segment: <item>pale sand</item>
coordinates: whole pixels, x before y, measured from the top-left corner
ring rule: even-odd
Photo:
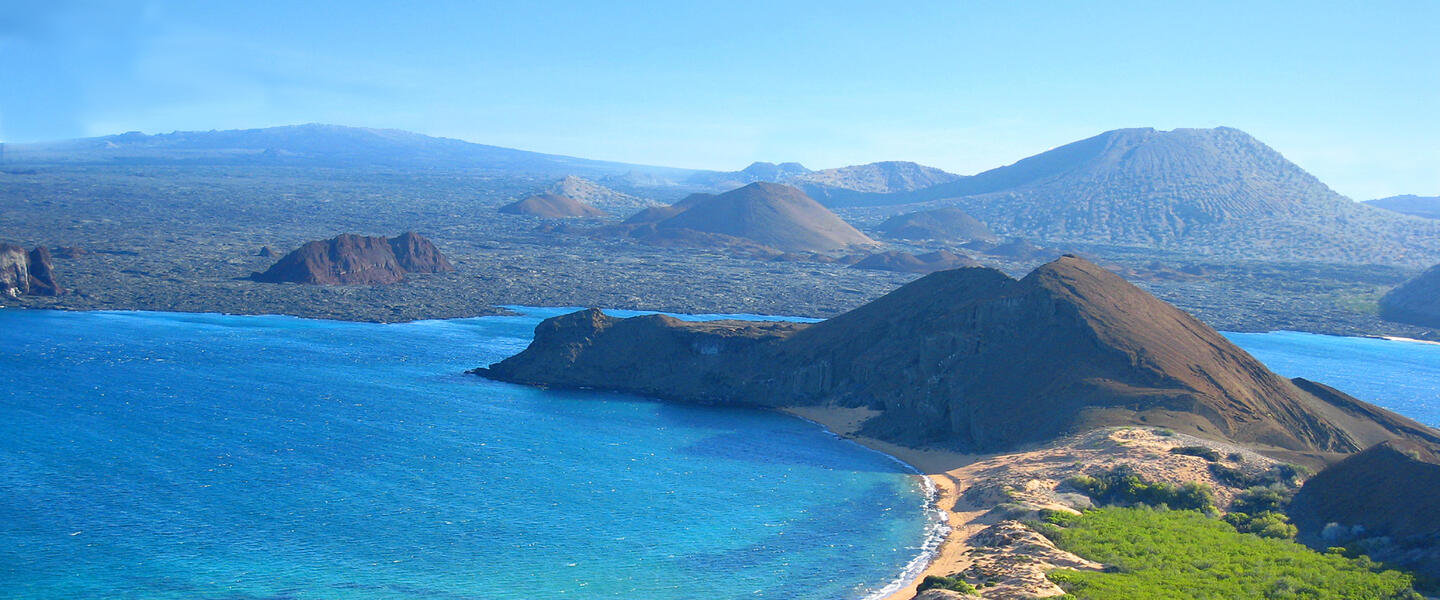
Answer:
[[[1144,428],[1118,428],[1095,431],[1057,440],[1044,446],[994,454],[966,454],[941,450],[909,448],[856,434],[861,423],[878,412],[862,408],[790,407],[782,411],[820,424],[841,437],[902,460],[929,478],[937,488],[936,506],[946,514],[951,530],[934,560],[920,575],[884,600],[911,600],[925,575],[948,576],[977,568],[998,583],[982,592],[986,598],[1041,598],[1062,595],[1063,591],[1048,580],[1044,573],[1053,568],[1099,569],[1100,565],[1060,550],[1032,531],[1028,547],[995,542],[995,532],[1019,526],[995,508],[1003,504],[1074,512],[1056,489],[1064,479],[1085,471],[1109,469],[1123,463],[1134,467],[1145,479],[1175,483],[1198,481],[1212,486],[1218,506],[1226,506],[1238,490],[1217,482],[1204,458],[1168,452],[1177,446],[1204,445],[1222,452],[1242,455],[1238,462],[1226,458],[1227,465],[1249,471],[1266,469],[1276,461],[1233,445]],[[1007,562],[1005,554],[1026,554],[1031,560]]]
[[[1440,345],[1440,342],[1428,340],[1396,336],[1378,336],[1382,339],[1401,342],[1427,344],[1436,345]]]

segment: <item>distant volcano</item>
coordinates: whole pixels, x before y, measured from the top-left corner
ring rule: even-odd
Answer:
[[[651,223],[657,232],[665,233],[685,230],[742,239],[785,252],[825,252],[850,248],[873,246],[877,243],[795,188],[774,183],[758,182],[718,195],[697,194],[669,207],[658,207],[631,218],[630,223]]]
[[[599,218],[607,215],[600,210],[569,197],[548,193],[544,194],[533,195],[504,206],[498,210],[503,213],[535,216],[549,218],[562,218],[585,217]]]

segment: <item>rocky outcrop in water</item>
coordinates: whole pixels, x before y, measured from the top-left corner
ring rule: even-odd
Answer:
[[[1440,265],[1435,265],[1421,274],[1386,293],[1379,301],[1380,316],[1387,320],[1433,328],[1440,328]]]
[[[309,242],[282,258],[264,272],[252,274],[251,280],[275,283],[285,282],[324,285],[391,284],[402,282],[408,273],[431,273],[450,272],[455,269],[429,240],[413,232],[408,232],[394,238],[363,236],[352,234],[343,234],[329,240]]]
[[[25,295],[48,296],[61,296],[67,291],[56,283],[50,251],[41,245],[27,252],[23,247],[7,244],[0,244],[0,297],[15,299]]]
[[[1090,262],[1067,255],[1017,281],[993,269],[971,268],[932,273],[858,309],[817,324],[720,322],[686,323],[662,315],[619,319],[591,310],[549,319],[539,326],[529,349],[476,373],[500,380],[548,386],[615,390],[680,401],[725,404],[866,406],[884,412],[864,425],[862,433],[908,444],[938,444],[970,450],[998,450],[1110,425],[1150,425],[1266,449],[1314,453],[1352,452],[1384,440],[1402,437],[1440,441],[1433,430],[1325,388],[1320,394],[1274,374],[1209,327]]]

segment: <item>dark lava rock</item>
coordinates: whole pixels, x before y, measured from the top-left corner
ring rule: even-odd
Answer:
[[[89,250],[76,246],[64,246],[54,248],[52,252],[55,258],[68,259],[73,259],[90,254]]]
[[[950,242],[966,242],[974,240],[995,241],[996,237],[984,224],[959,208],[952,207],[897,215],[883,222],[877,229],[888,238],[907,240],[932,240]]]
[[[530,196],[502,207],[498,210],[503,213],[525,215],[549,218],[569,218],[580,217],[603,218],[607,214],[600,210],[569,197],[546,193]]]
[[[1387,320],[1433,328],[1440,328],[1440,264],[1430,268],[1420,275],[1396,287],[1382,297],[1379,302],[1380,316]]]
[[[938,271],[966,267],[980,266],[980,264],[972,259],[943,250],[918,255],[897,251],[888,251],[869,255],[850,266],[854,268],[928,274]]]
[[[267,245],[261,247],[257,253],[256,256],[267,258],[272,258],[278,255],[278,254],[274,249]]]
[[[329,285],[372,284],[391,284],[401,282],[407,273],[433,273],[454,271],[453,267],[430,241],[412,232],[393,238],[360,236],[353,234],[343,234],[329,240],[309,242],[279,260],[266,271],[251,275],[252,280],[266,282],[286,282]]]
[[[56,296],[64,295],[66,290],[58,285],[55,280],[50,250],[40,245],[27,253],[22,247],[9,244],[0,244],[0,296],[16,299],[23,295]]]
[[[537,327],[534,342],[522,353],[475,372],[499,380],[556,387],[607,389],[682,401],[725,404],[867,406],[883,412],[864,425],[863,433],[907,444],[938,444],[970,450],[1000,450],[1108,425],[1148,425],[1247,444],[1258,449],[1307,453],[1351,452],[1396,437],[1440,441],[1433,430],[1331,390],[1317,394],[1275,374],[1205,324],[1091,263],[1069,255],[1041,267],[1019,281],[986,267],[932,273],[855,310],[817,324],[722,322],[688,323],[657,315],[617,320],[592,309],[546,320]]]

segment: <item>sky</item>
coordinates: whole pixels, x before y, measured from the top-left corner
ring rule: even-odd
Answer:
[[[1111,129],[1231,126],[1247,131],[1346,195],[1360,199],[1402,194],[1440,195],[1440,48],[1434,41],[1440,3],[1432,0],[1357,2],[1085,2],[1053,1],[933,2],[398,2],[134,1],[0,0],[0,142],[25,142],[122,133],[251,128],[312,122],[397,129],[542,152],[653,165],[734,171],[754,161],[797,161],[815,169],[886,160],[910,160],[969,175]]]

